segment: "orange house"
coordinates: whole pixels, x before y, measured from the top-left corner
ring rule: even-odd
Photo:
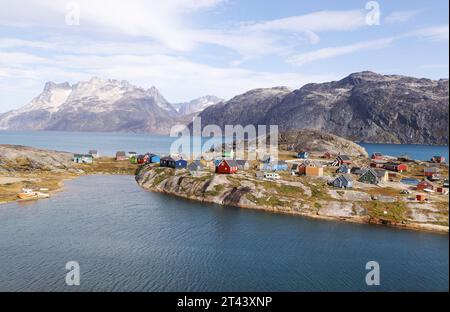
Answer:
[[[422,194],[418,194],[417,196],[416,194],[416,200],[419,201],[424,201],[426,200],[426,196]]]
[[[323,176],[323,167],[317,167],[307,166],[309,167],[305,167],[305,174],[308,176]]]

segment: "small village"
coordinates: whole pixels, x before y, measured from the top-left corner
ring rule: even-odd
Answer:
[[[114,157],[100,155],[99,151],[91,150],[85,154],[71,154],[71,165],[59,173],[46,172],[22,173],[25,180],[38,182],[19,182],[2,187],[10,193],[4,200],[12,200],[14,189],[23,189],[15,196],[20,200],[30,200],[48,198],[50,194],[60,188],[62,180],[82,175],[101,174],[115,174],[138,175],[142,172],[151,172],[155,174],[152,184],[144,188],[155,191],[167,193],[191,199],[249,208],[306,215],[320,215],[333,219],[350,220],[360,220],[363,215],[367,214],[383,223],[415,222],[442,226],[448,229],[448,196],[449,192],[448,165],[444,156],[437,155],[426,161],[413,160],[406,155],[396,157],[375,153],[368,157],[363,155],[351,156],[331,152],[280,150],[277,158],[271,155],[264,155],[259,159],[250,161],[237,159],[233,151],[207,153],[204,158],[197,160],[188,160],[179,155],[160,155],[153,153],[139,154],[135,152],[117,151]],[[169,184],[181,178],[186,179],[190,185],[198,185],[197,189],[181,188]],[[250,187],[250,192],[242,195],[246,187]]]
[[[233,151],[226,151],[221,156],[209,161],[203,159],[192,161],[185,160],[180,156],[161,156],[151,153],[139,155],[135,152],[118,151],[115,157],[115,161],[128,161],[132,164],[153,166],[178,170],[188,170],[191,174],[199,176],[203,173],[209,173],[231,175],[244,175],[253,174],[256,178],[276,181],[290,176],[289,181],[294,177],[310,177],[325,180],[330,188],[349,189],[365,184],[382,187],[398,188],[401,195],[416,195],[408,199],[422,202],[427,201],[434,195],[449,195],[448,166],[444,157],[439,155],[433,157],[427,162],[422,162],[410,159],[406,154],[397,158],[379,153],[373,153],[369,159],[353,158],[346,155],[335,155],[331,152],[326,152],[322,155],[312,154],[306,151],[281,155],[285,159],[279,160],[270,155],[265,155],[261,160],[255,161],[239,160],[235,159]],[[74,163],[91,164],[100,157],[98,151],[92,150],[87,154],[75,154],[73,159]]]

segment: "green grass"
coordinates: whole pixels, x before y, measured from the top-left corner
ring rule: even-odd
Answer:
[[[385,221],[399,223],[405,220],[407,209],[405,203],[401,202],[388,203],[374,202],[368,202],[364,204],[368,210],[370,216]],[[383,214],[385,210],[388,214]]]

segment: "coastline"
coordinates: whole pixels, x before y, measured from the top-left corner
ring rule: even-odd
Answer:
[[[148,190],[146,191],[154,192],[187,200],[192,201],[210,204],[215,204],[224,207],[232,207],[242,209],[246,209],[264,212],[265,213],[281,214],[299,217],[305,217],[319,220],[339,222],[343,222],[366,225],[387,226],[394,228],[405,230],[418,231],[439,234],[449,234],[449,228],[445,226],[429,224],[410,223],[408,224],[384,224],[380,222],[375,222],[372,220],[365,218],[341,218],[295,212],[290,212],[279,210],[274,210],[263,206],[259,207],[240,205],[224,205],[208,199],[201,199],[185,196],[175,192],[170,192],[158,190]]]
[[[149,178],[148,173],[139,173],[136,177],[137,183],[144,189],[148,191],[155,192],[188,200],[199,202],[219,205],[225,207],[233,207],[241,209],[249,209],[272,213],[288,215],[330,221],[382,226],[387,226],[399,229],[445,234],[449,234],[449,226],[427,223],[421,223],[408,221],[398,222],[386,222],[386,221],[368,214],[362,215],[348,215],[344,216],[334,215],[328,215],[321,213],[321,209],[287,209],[286,207],[265,205],[252,203],[245,199],[241,200],[228,200],[227,197],[231,194],[235,194],[240,191],[235,185],[228,187],[222,188],[221,193],[210,197],[207,193],[212,194],[208,187],[216,185],[215,182],[207,181],[203,178],[204,185],[200,186],[195,184],[202,181],[192,182],[193,177],[186,173],[180,173],[165,180],[158,175]],[[172,187],[175,185],[179,186],[183,184],[182,179],[188,179],[187,184],[192,185],[194,189],[187,191],[182,191],[182,188]],[[337,201],[321,199],[320,203],[322,207],[328,205],[333,206]],[[312,198],[309,206],[315,207],[317,200]],[[198,193],[198,189],[203,189],[203,192]],[[364,207],[364,202],[359,204]]]

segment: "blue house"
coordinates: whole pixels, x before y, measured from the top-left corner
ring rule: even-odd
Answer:
[[[214,163],[215,167],[217,167],[221,164],[222,160],[223,159],[214,159]]]
[[[309,157],[309,153],[305,151],[302,151],[298,153],[297,157],[300,159],[308,159]]]
[[[350,173],[350,169],[347,165],[343,165],[339,167],[336,171],[336,173],[346,174]]]
[[[352,188],[353,186],[353,182],[351,178],[347,176],[343,175],[341,175],[331,182],[334,187],[341,188]]]
[[[178,160],[176,160],[175,163],[175,169],[186,169],[188,164],[188,162],[186,160],[182,159]]]
[[[277,161],[279,162],[261,163],[260,168],[261,170],[266,171],[287,171],[288,169],[288,165],[286,162],[282,161]]]
[[[153,154],[149,154],[149,158],[148,159],[150,160],[147,160],[151,163],[159,163],[161,159],[160,156]]]

